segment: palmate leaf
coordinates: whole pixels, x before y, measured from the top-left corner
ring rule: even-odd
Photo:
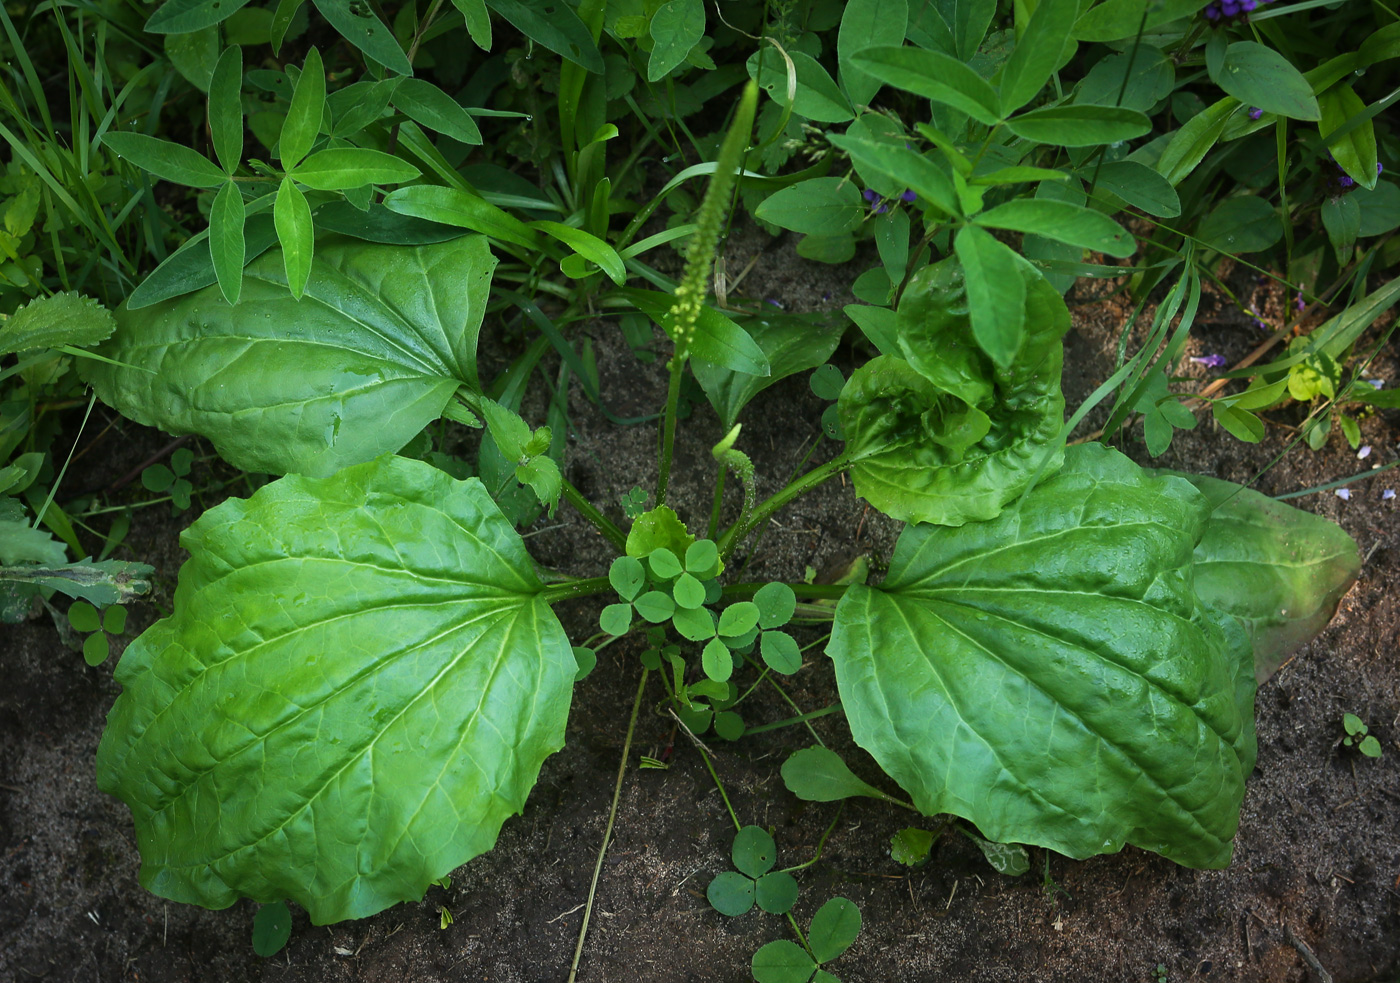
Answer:
[[[1150,476],[1119,453],[1095,444],[1070,449],[1063,469],[996,520],[949,529],[924,525],[905,529],[882,587],[853,586],[838,605],[829,649],[852,734],[927,814],[951,813],[970,820],[990,839],[1044,846],[1076,858],[1117,851],[1128,842],[1192,867],[1224,867],[1230,860],[1244,786],[1255,756],[1252,706],[1254,681],[1248,641],[1239,623],[1200,604],[1192,585],[1193,550],[1205,531],[1210,505],[1184,480]]]
[[[98,363],[83,367],[100,398],[134,420],[175,433],[198,433],[210,438],[223,457],[244,470],[321,476],[399,448],[439,415],[459,385],[476,386],[476,343],[495,262],[482,236],[466,236],[444,242],[414,247],[331,240],[318,247],[301,302],[288,296],[281,251],[270,251],[245,268],[239,306],[230,308],[214,286],[134,312],[118,311],[118,331],[97,351],[120,364]]]
[[[387,456],[323,479],[283,478],[245,500],[230,500],[203,515],[181,538],[193,555],[180,574],[173,612],[129,646],[115,674],[124,689],[113,709],[96,759],[100,787],[131,807],[143,860],[140,882],[161,897],[222,909],[243,896],[266,902],[290,897],[307,909],[316,925],[370,915],[400,901],[421,898],[429,884],[493,845],[502,822],[520,810],[546,756],[561,747],[576,665],[568,640],[545,602],[524,545],[476,478],[460,482],[424,463]]]

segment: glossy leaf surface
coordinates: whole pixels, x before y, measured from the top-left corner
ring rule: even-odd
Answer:
[[[1254,761],[1252,661],[1242,627],[1200,604],[1192,587],[1193,552],[1206,527],[1210,507],[1199,493],[1183,480],[1150,476],[1120,454],[1098,445],[1081,445],[1070,450],[1063,470],[1031,491],[1023,506],[990,521],[956,528],[909,526],[898,543],[888,578],[880,588],[853,586],[839,604],[830,647],[842,700],[854,736],[927,814],[951,813],[970,820],[991,840],[1042,845],[1076,858],[1117,851],[1128,842],[1190,866],[1222,867],[1229,863],[1246,777]]]
[[[281,252],[271,251],[245,268],[239,306],[230,308],[213,287],[135,312],[119,311],[117,333],[98,350],[106,357],[133,367],[96,363],[84,367],[100,398],[135,420],[174,433],[199,433],[210,438],[222,456],[244,470],[322,475],[399,448],[440,414],[458,385],[476,386],[476,342],[495,261],[481,236],[468,236],[432,245],[402,248],[343,240],[319,248],[301,302],[288,296]]]
[[[721,420],[723,431],[731,429],[745,406],[760,392],[782,379],[824,363],[836,348],[842,334],[842,325],[825,322],[818,324],[799,317],[755,318],[746,323],[747,333],[762,351],[770,368],[770,375],[759,375],[734,370],[699,357],[691,359],[691,368]]]
[[[367,916],[400,901],[420,898],[432,882],[493,845],[502,822],[521,809],[544,758],[562,745],[576,662],[565,634],[545,602],[524,545],[476,478],[460,482],[423,463],[387,456],[322,479],[288,477],[206,513],[181,538],[193,557],[181,571],[173,612],[129,646],[115,674],[122,687],[98,752],[99,787],[131,806],[143,859],[141,884],[166,898],[222,909],[244,896],[263,901],[291,898],[306,908],[315,924]]]
[[[1362,564],[1357,545],[1336,523],[1277,501],[1251,489],[1217,478],[1182,474],[1209,499],[1214,509],[1195,552],[1196,593],[1206,605],[1236,617],[1248,628],[1253,648],[1256,677],[1262,684],[1288,656],[1324,629],[1358,575]]]

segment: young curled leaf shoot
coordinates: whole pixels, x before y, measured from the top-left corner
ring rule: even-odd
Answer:
[[[706,289],[731,196],[746,150],[755,115],[758,88],[751,81],[745,87],[732,122],[721,147],[715,170],[697,216],[697,227],[689,243],[686,265],[682,278],[674,293],[674,300],[670,311],[675,349],[671,362],[667,404],[663,422],[661,457],[656,500],[659,506],[665,502],[673,449],[682,372],[703,306]]]
[[[733,470],[739,476],[744,492],[743,508],[739,521],[743,523],[753,511],[756,501],[756,482],[754,465],[748,456],[734,447],[741,429],[741,424],[735,424],[726,436],[712,448],[712,455],[720,464]]]

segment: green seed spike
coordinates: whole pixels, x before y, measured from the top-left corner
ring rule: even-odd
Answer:
[[[745,87],[734,118],[722,144],[716,167],[697,217],[697,228],[690,241],[684,274],[674,293],[674,300],[670,313],[674,327],[675,359],[684,362],[694,335],[706,293],[706,287],[717,250],[724,219],[747,145],[755,116],[758,88],[751,80]]]
[[[712,456],[720,463],[735,471],[741,481],[744,491],[744,504],[740,519],[744,521],[752,511],[756,502],[756,488],[755,467],[748,456],[734,447],[742,426],[737,423],[726,436],[712,448]]]

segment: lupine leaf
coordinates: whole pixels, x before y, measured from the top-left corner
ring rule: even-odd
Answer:
[[[572,7],[560,0],[486,0],[487,5],[518,29],[524,35],[564,58],[595,74],[602,74],[604,70],[603,58],[589,30]]]
[[[237,305],[241,290],[243,269],[246,257],[244,229],[246,212],[241,192],[236,184],[231,181],[223,186],[216,195],[210,211],[209,240],[210,255],[222,295],[229,305]]]
[[[837,55],[841,81],[852,101],[858,105],[868,105],[880,87],[881,80],[864,72],[854,59],[859,52],[872,47],[901,45],[905,37],[909,13],[907,0],[850,0],[845,6],[837,35]]]
[[[458,102],[437,86],[422,79],[404,79],[395,88],[392,96],[395,107],[426,128],[468,145],[480,145],[483,140],[475,121]]]
[[[373,61],[400,75],[413,75],[412,67],[393,33],[378,19],[370,5],[359,0],[312,0],[316,7],[338,33]]]
[[[168,141],[134,132],[109,132],[103,136],[103,143],[121,157],[161,178],[175,183],[198,188],[215,188],[227,181],[227,176],[222,169],[194,150]]]
[[[901,47],[896,45],[866,48],[852,55],[852,63],[867,74],[897,88],[949,105],[966,113],[985,125],[994,125],[1001,120],[1000,99],[995,89],[962,61],[941,52],[912,47]]]
[[[1220,70],[1212,75],[1212,79],[1227,93],[1244,103],[1294,119],[1313,121],[1321,119],[1321,113],[1310,83],[1283,55],[1271,48],[1253,41],[1239,41],[1229,44]]]
[[[241,9],[249,0],[169,0],[146,20],[143,30],[150,33],[165,34],[188,34],[219,24]]]

